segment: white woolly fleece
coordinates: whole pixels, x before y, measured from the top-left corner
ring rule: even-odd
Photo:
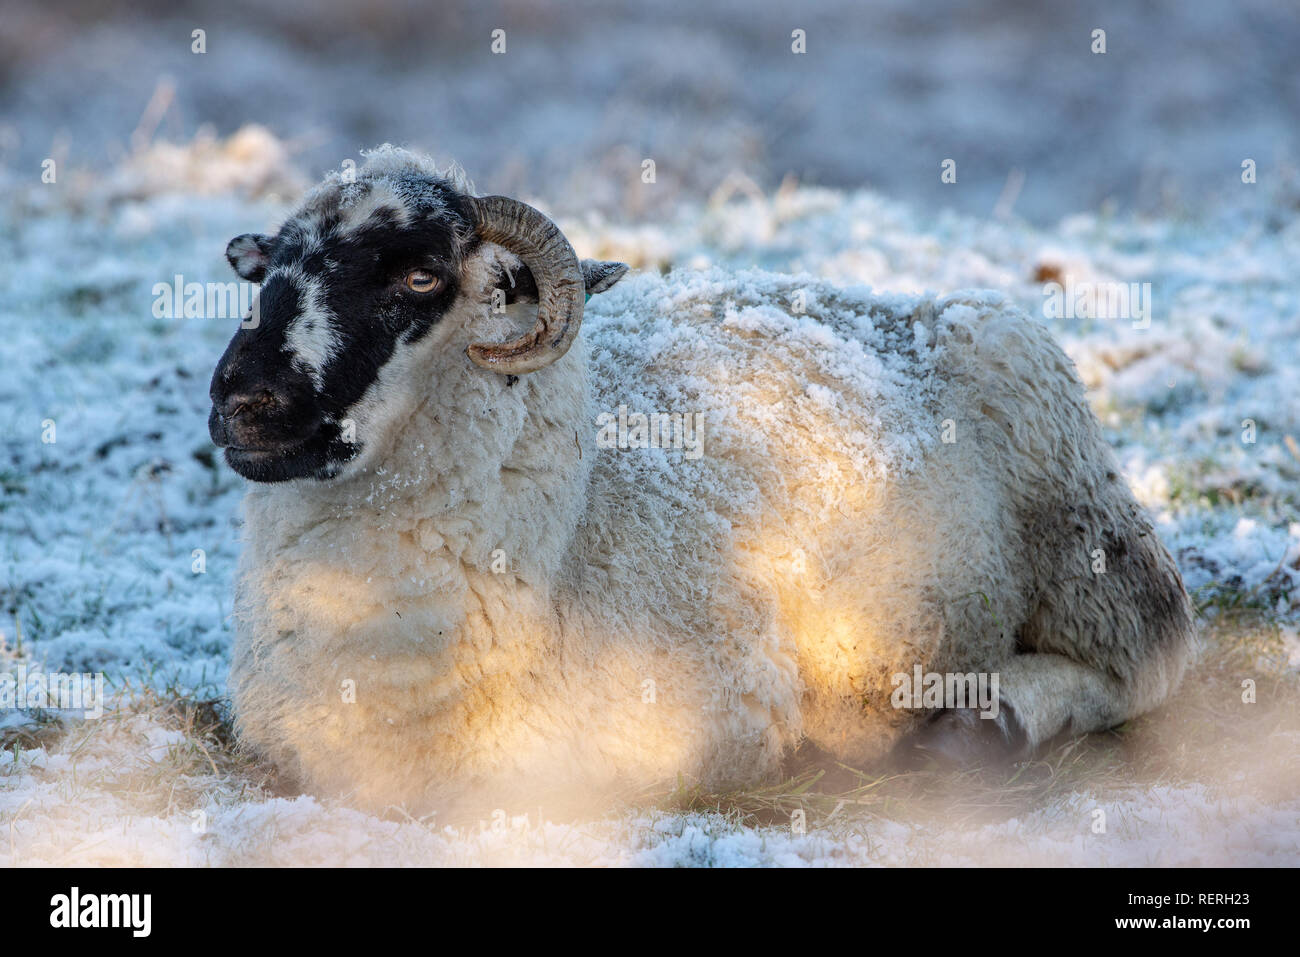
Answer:
[[[249,485],[236,611],[239,632],[230,684],[243,739],[309,787],[374,809],[399,804],[414,812],[521,806],[589,807],[663,783],[750,784],[777,774],[784,753],[805,736],[849,763],[876,759],[929,715],[890,706],[891,675],[924,670],[1001,673],[1001,694],[1035,744],[1064,729],[1100,729],[1156,704],[1179,678],[1191,627],[1176,570],[1121,480],[1069,361],[1040,326],[991,292],[964,293],[939,299],[875,295],[806,277],[710,272],[635,276],[589,301],[580,339],[563,359],[512,384],[466,359],[469,341],[505,337],[513,330],[486,305],[497,249],[487,246],[467,268],[463,301],[376,386],[365,467],[341,481]],[[673,449],[597,447],[598,416],[628,412],[703,413],[703,455]],[[1089,572],[1093,546],[1112,556],[1106,576]]]

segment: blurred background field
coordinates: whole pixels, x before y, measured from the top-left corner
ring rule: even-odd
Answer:
[[[702,200],[733,170],[771,190],[789,173],[802,182],[839,188],[871,188],[920,207],[989,215],[1017,169],[1024,181],[1010,209],[1038,224],[1112,203],[1118,211],[1177,213],[1228,200],[1263,207],[1276,195],[1297,196],[1300,8],[1284,0],[1104,2],[823,0],[793,5],[743,0],[549,3],[538,0],[324,0],[315,3],[191,0],[152,5],[98,0],[8,0],[0,12],[0,164],[20,179],[50,155],[76,166],[105,167],[156,135],[184,142],[206,126],[222,137],[251,122],[269,127],[312,175],[385,140],[456,158],[487,188],[637,216],[663,215],[679,198]],[[1260,189],[1243,192],[1236,171],[1245,156],[1261,165]],[[656,159],[658,189],[640,190],[640,162]],[[958,184],[939,184],[939,163],[957,159]],[[1091,53],[1091,30],[1106,30],[1107,54]],[[791,31],[806,30],[807,54],[791,53]],[[194,29],[206,30],[206,54],[190,52]],[[506,31],[506,53],[490,52],[492,30]]]

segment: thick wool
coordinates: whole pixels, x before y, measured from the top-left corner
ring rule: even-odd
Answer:
[[[417,813],[523,806],[589,807],[678,782],[713,787],[753,784],[778,775],[783,757],[804,738],[850,764],[877,759],[934,714],[891,706],[892,675],[923,671],[999,673],[1003,728],[1013,720],[1030,748],[1061,732],[1106,729],[1158,704],[1179,681],[1193,629],[1178,572],[1121,478],[1070,362],[1040,325],[991,292],[936,298],[879,296],[805,277],[711,272],[633,277],[589,302],[578,344],[551,366],[513,381],[473,365],[464,354],[470,341],[500,341],[531,320],[492,313],[488,293],[509,253],[487,244],[466,261],[462,300],[422,341],[388,365],[362,404],[363,427],[382,434],[364,470],[333,482],[306,480],[248,487],[236,607],[238,633],[230,684],[242,738],[306,787],[376,809],[398,804]],[[702,455],[685,448],[602,448],[596,438],[623,405],[626,413],[703,414]]]

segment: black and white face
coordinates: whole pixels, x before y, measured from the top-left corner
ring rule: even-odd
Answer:
[[[210,436],[235,471],[254,482],[277,482],[301,478],[336,479],[364,451],[366,439],[348,426],[360,404],[389,363],[427,337],[462,295],[485,296],[487,291],[461,289],[462,266],[479,246],[465,198],[452,184],[413,169],[371,180],[326,184],[274,236],[246,234],[231,240],[226,255],[239,277],[262,285],[253,309],[256,319],[237,331],[215,369],[211,384]],[[588,262],[582,266],[592,292],[609,287],[627,268],[621,264]],[[525,267],[514,279],[509,300],[536,299],[536,289]]]
[[[362,444],[346,433],[349,414],[397,351],[424,337],[439,321],[459,294],[459,265],[474,237],[457,192],[448,185],[427,179],[397,190],[389,181],[347,183],[317,195],[273,236],[245,234],[230,241],[226,257],[241,278],[262,284],[251,321],[237,331],[217,365],[210,385],[209,433],[233,469],[253,481],[272,482],[298,478],[329,479],[361,452]]]

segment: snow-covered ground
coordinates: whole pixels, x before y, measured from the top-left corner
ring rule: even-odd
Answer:
[[[523,809],[459,827],[440,827],[433,821],[381,819],[309,798],[240,799],[230,787],[206,795],[194,804],[150,813],[106,787],[72,787],[73,770],[92,777],[108,763],[120,767],[122,756],[41,756],[27,770],[0,769],[18,780],[0,790],[0,814],[9,834],[0,834],[0,864],[27,866],[711,866],[1295,866],[1299,858],[1300,800],[1266,803],[1252,797],[1212,795],[1201,786],[1163,787],[1101,797],[1084,790],[1022,816],[978,827],[907,823],[883,817],[861,817],[825,823],[810,819],[804,834],[789,827],[747,827],[720,813],[643,812],[582,823],[553,823]],[[137,727],[136,761],[166,760],[162,753],[179,743]],[[1093,832],[1101,813],[1108,831]]]
[[[273,138],[248,130],[237,139],[179,149],[156,147],[131,163],[54,185],[18,185],[0,202],[0,672],[22,662],[48,671],[104,672],[122,709],[49,738],[12,737],[25,723],[39,731],[31,714],[5,713],[0,728],[14,739],[46,743],[0,752],[0,864],[1300,864],[1300,796],[1285,788],[1235,787],[1231,780],[1134,788],[1083,785],[1014,816],[976,824],[846,813],[808,816],[806,833],[743,826],[727,815],[636,811],[584,824],[545,822],[545,809],[507,809],[528,819],[448,829],[434,822],[375,818],[306,797],[275,797],[258,789],[253,775],[215,760],[157,712],[139,709],[139,695],[217,697],[222,693],[230,636],[230,578],[238,552],[237,505],[241,483],[216,457],[206,435],[207,379],[237,320],[155,316],[155,283],[229,281],[224,244],[232,235],[273,225],[294,187],[295,173]],[[580,255],[622,258],[641,268],[757,265],[888,289],[950,291],[962,287],[998,287],[1044,319],[1074,357],[1139,497],[1151,508],[1188,584],[1202,602],[1244,595],[1280,628],[1292,671],[1300,666],[1300,217],[1286,208],[1266,216],[1228,206],[1198,218],[1138,219],[1076,214],[1050,229],[1004,220],[927,213],[877,194],[787,186],[774,193],[734,180],[711,203],[686,205],[665,222],[615,223],[600,215],[560,216]],[[1055,318],[1045,313],[1044,283],[1150,283],[1149,318]],[[1300,739],[1282,734],[1268,746],[1295,756]]]

